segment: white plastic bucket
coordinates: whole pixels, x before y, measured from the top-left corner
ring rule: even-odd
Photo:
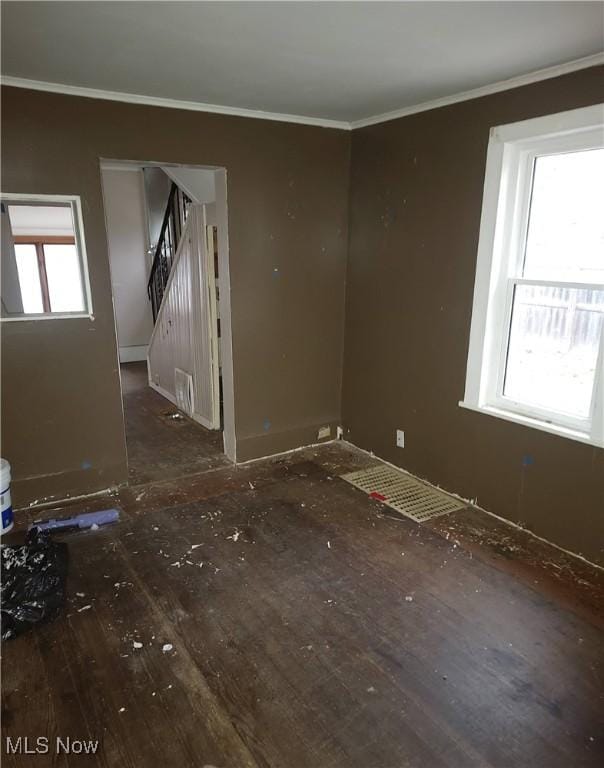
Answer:
[[[0,501],[1,523],[0,534],[8,533],[13,527],[13,512],[11,502],[10,485],[11,477],[10,466],[9,462],[0,457]]]

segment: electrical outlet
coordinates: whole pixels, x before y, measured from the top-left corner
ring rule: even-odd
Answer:
[[[397,429],[396,432],[396,443],[397,447],[402,448],[406,447],[405,446],[405,434],[403,430]]]
[[[331,427],[329,426],[325,426],[318,429],[318,440],[327,439],[331,437]]]

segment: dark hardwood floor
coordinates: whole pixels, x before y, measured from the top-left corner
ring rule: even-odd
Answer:
[[[221,431],[210,431],[189,418],[172,418],[178,410],[169,401],[148,386],[146,362],[121,364],[121,372],[130,485],[138,485],[169,478],[176,478],[205,471],[229,463],[223,452],[223,437]]]
[[[473,509],[442,517],[428,527],[402,519],[337,476],[374,460],[340,442],[274,459],[126,488],[119,495],[61,508],[60,512],[120,506],[121,522],[105,529],[63,536],[70,546],[69,600],[62,617],[6,644],[3,649],[3,736],[51,737],[49,755],[13,755],[2,749],[6,766],[65,766],[267,768],[575,768],[603,765],[602,612],[603,582],[601,572]],[[100,740],[96,755],[55,755],[56,737]]]

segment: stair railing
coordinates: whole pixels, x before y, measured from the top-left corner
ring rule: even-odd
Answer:
[[[147,288],[152,310],[153,319],[154,323],[158,314],[184,226],[186,221],[191,199],[180,189],[176,183],[172,183],[159,237],[155,251]]]

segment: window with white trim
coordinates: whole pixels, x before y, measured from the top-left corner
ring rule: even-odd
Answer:
[[[92,309],[80,197],[71,195],[2,194],[0,198],[1,260],[0,319],[6,321],[58,319],[92,317]]]
[[[604,377],[604,106],[597,106],[493,128],[488,149],[465,395],[460,405],[593,444],[604,445],[603,381]]]

